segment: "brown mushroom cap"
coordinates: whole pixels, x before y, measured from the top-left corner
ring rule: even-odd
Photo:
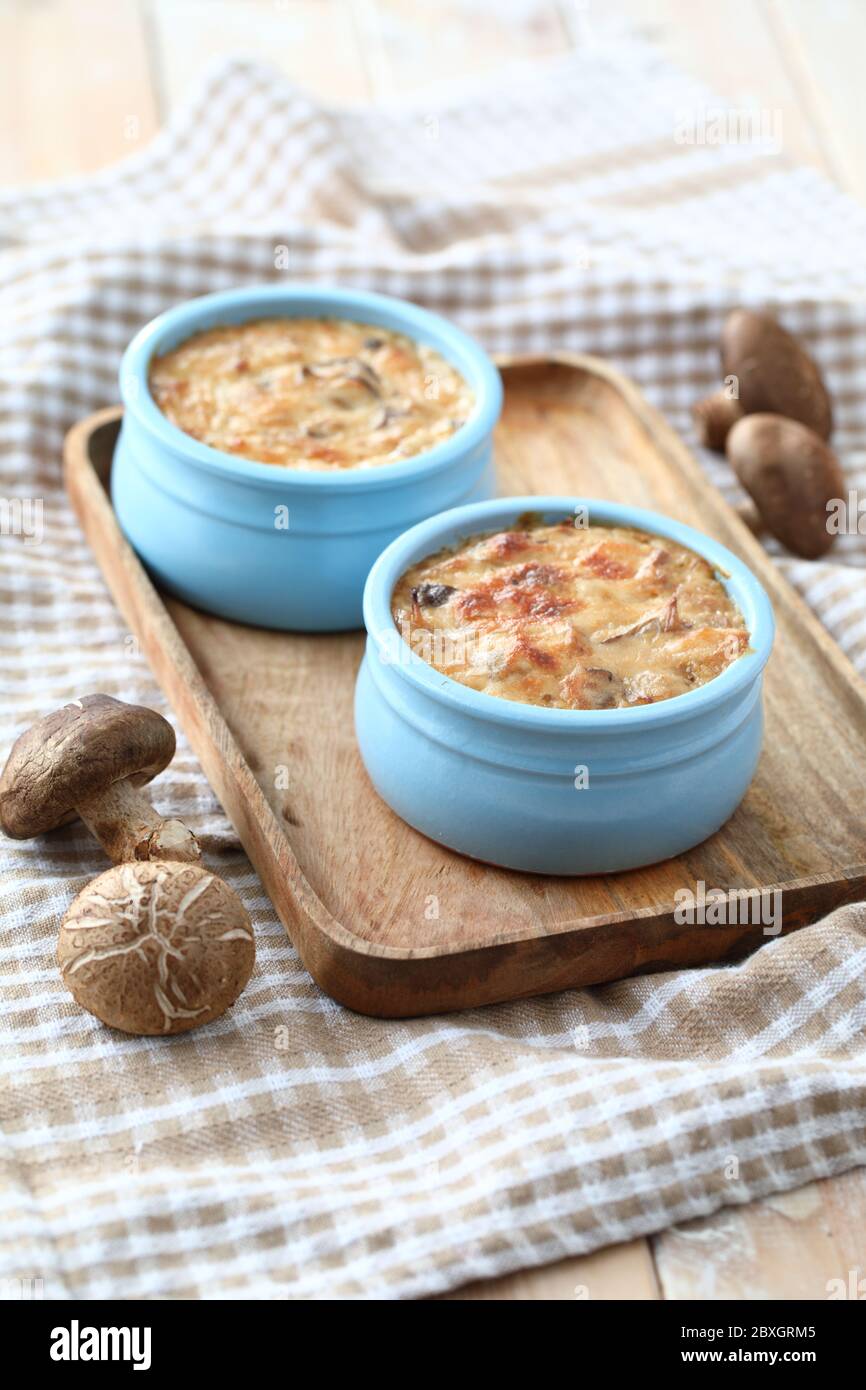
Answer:
[[[832,410],[830,398],[817,365],[797,340],[769,315],[739,308],[728,316],[722,330],[721,353],[723,374],[737,376],[740,405],[744,413],[772,413],[800,421],[825,440],[829,438],[832,426]]]
[[[829,550],[836,537],[828,527],[828,502],[844,496],[844,476],[835,454],[816,433],[797,421],[770,414],[747,415],[733,427],[728,436],[727,456],[744,488],[749,492],[768,530],[795,554],[810,559],[818,558]]]
[[[165,1035],[189,1031],[218,1017],[233,1003],[248,981],[256,958],[251,920],[234,892],[221,880],[195,864],[143,861],[113,866],[88,885],[72,903],[62,923],[56,953],[64,983],[81,1006],[108,1025],[132,1034]]]
[[[137,787],[149,781],[165,768],[174,755],[176,743],[172,726],[154,710],[121,702],[105,694],[88,694],[35,722],[14,744],[0,780],[0,826],[9,837],[25,839],[53,829],[75,818],[75,806],[99,795],[115,782],[128,779]]]

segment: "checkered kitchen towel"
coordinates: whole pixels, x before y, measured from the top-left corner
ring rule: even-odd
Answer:
[[[117,1036],[78,1009],[60,985],[53,958],[58,919],[72,896],[105,862],[80,825],[38,843],[2,845],[2,1275],[43,1280],[46,1297],[138,1296],[367,1298],[415,1296],[605,1245],[866,1162],[866,908],[855,906],[761,950],[742,965],[658,976],[441,1018],[388,1023],[354,1016],[324,998],[306,975],[183,740],[176,762],[160,781],[159,801],[198,830],[256,919],[259,965],[231,1014],[205,1030],[166,1042]],[[0,739],[5,747],[34,716],[91,689],[164,708],[164,702],[114,609],[60,487],[61,437],[73,420],[114,399],[121,349],[142,322],[182,298],[229,286],[291,276],[406,295],[458,320],[494,350],[569,348],[604,354],[632,375],[687,434],[690,403],[714,383],[721,318],[733,304],[768,302],[816,354],[834,390],[840,446],[853,487],[866,484],[860,444],[866,431],[866,214],[812,172],[788,170],[770,140],[720,144],[705,138],[712,97],[640,44],[593,48],[442,109],[342,114],[320,110],[273,73],[244,63],[222,67],[156,142],[118,168],[85,180],[0,197],[0,439],[3,505],[43,499],[42,541],[4,534],[0,575]],[[861,670],[866,669],[866,540],[845,537],[827,563],[780,562]],[[731,493],[725,465],[706,458],[711,475]]]

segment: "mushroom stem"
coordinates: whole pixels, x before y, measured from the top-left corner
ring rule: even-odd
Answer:
[[[766,525],[753,501],[749,500],[736,505],[735,512],[756,537],[766,534]]]
[[[114,863],[138,860],[169,860],[196,863],[201,859],[201,852],[194,834],[177,819],[160,817],[143,791],[127,779],[115,782],[104,791],[88,800],[80,801],[75,809]]]

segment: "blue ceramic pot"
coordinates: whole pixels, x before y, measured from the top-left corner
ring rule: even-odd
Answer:
[[[459,504],[489,497],[494,492],[491,435],[501,409],[502,385],[493,363],[472,339],[443,319],[404,301],[361,292],[296,285],[231,290],[188,301],[159,316],[137,334],[123,357],[119,379],[125,412],[112,470],[112,500],[123,531],[159,585],[194,606],[240,622],[282,629],[329,631],[362,626],[362,587],[373,561],[393,538],[425,517]],[[289,469],[232,456],[198,442],[170,423],[153,401],[147,385],[150,357],[166,352],[200,330],[260,317],[337,316],[395,330],[436,348],[464,376],[476,394],[472,416],[449,440],[414,458],[392,464],[330,473]]]
[[[365,587],[364,616],[369,638],[356,689],[356,731],[363,758],[376,791],[408,823],[445,846],[494,865],[544,874],[581,875],[630,869],[680,854],[712,834],[728,819],[744,795],[755,772],[762,740],[762,676],[773,642],[774,620],[767,594],[745,565],[724,547],[682,523],[635,507],[569,497],[522,497],[467,505],[419,524],[391,544],[374,565]],[[607,710],[562,710],[520,704],[475,691],[443,675],[413,652],[397,632],[389,608],[395,582],[413,563],[468,536],[506,528],[527,510],[554,520],[585,506],[591,523],[625,525],[676,541],[706,558],[715,567],[751,632],[749,650],[717,678],[683,695],[651,705]]]

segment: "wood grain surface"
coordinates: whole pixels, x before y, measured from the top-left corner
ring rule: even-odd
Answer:
[[[413,47],[425,58],[414,70],[413,98],[434,105],[443,79],[471,78],[480,66],[497,65],[583,45],[602,13],[584,0],[510,0],[492,7],[498,19],[492,51],[489,25],[484,48],[476,42],[477,3],[450,6],[449,36],[429,44],[429,0],[39,0],[0,0],[0,48],[5,73],[0,90],[0,175],[4,182],[63,177],[104,167],[149,140],[213,58],[256,52],[312,93],[344,103],[376,101],[407,89],[402,56]],[[609,0],[602,9],[605,22],[635,24],[673,61],[709,84],[731,104],[782,111],[785,151],[792,160],[814,165],[860,199],[866,197],[866,118],[859,56],[866,42],[866,5],[854,0]],[[745,1299],[791,1296],[793,1265],[801,1275],[799,1297],[825,1298],[825,1281],[845,1268],[853,1241],[862,1255],[866,1233],[866,1168],[800,1189],[795,1220],[772,1198],[702,1220],[696,1258],[688,1264],[677,1258],[684,1244],[679,1228],[630,1245],[477,1285],[457,1295],[469,1299],[572,1299],[575,1286],[588,1287],[592,1298],[712,1298],[714,1270],[726,1297]],[[111,43],[93,44],[91,25],[116,25]]]
[[[457,1009],[742,954],[765,941],[762,925],[677,923],[675,893],[700,884],[727,892],[781,890],[784,930],[796,929],[866,888],[866,847],[855,805],[866,776],[866,748],[851,744],[850,731],[866,723],[866,687],[662,419],[631,384],[599,360],[564,356],[505,367],[505,410],[494,441],[499,489],[504,496],[548,492],[626,501],[663,511],[710,533],[741,555],[761,577],[776,609],[779,644],[767,670],[765,748],[754,783],[740,808],[721,831],[680,858],[629,873],[572,879],[539,877],[492,868],[447,851],[407,826],[376,797],[354,744],[352,709],[354,681],[364,644],[361,634],[322,636],[268,632],[223,621],[158,596],[122,538],[104,492],[112,436],[104,421],[72,431],[66,451],[66,484],[110,587],[142,646],[307,968],[324,990],[339,1002],[367,1014],[395,1017]]]

